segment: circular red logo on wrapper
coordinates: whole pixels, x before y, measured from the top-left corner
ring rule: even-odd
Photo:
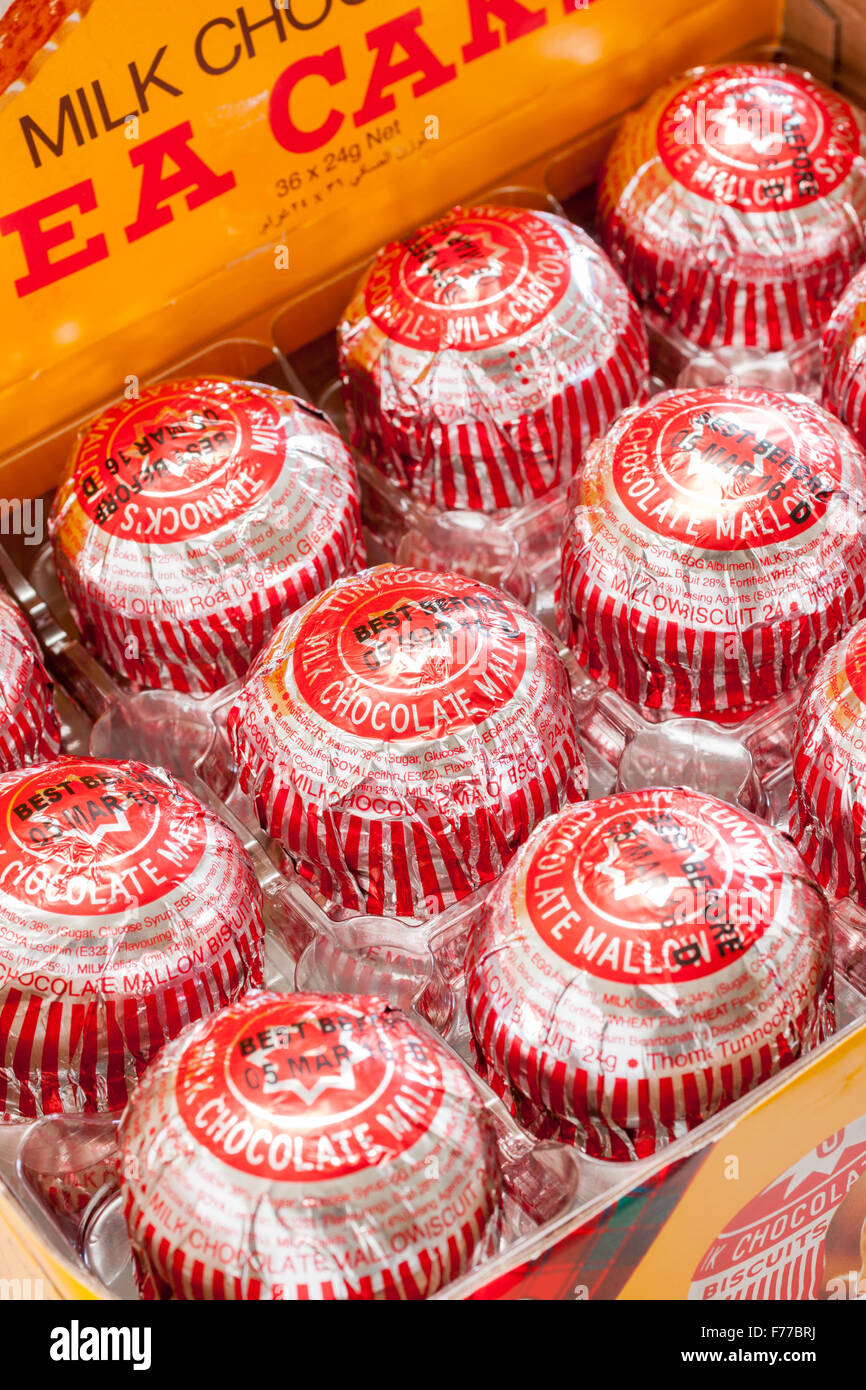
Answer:
[[[730,552],[780,544],[800,536],[824,516],[840,477],[841,459],[835,440],[817,416],[805,438],[802,419],[789,418],[773,396],[758,391],[733,395],[708,390],[664,395],[634,416],[619,436],[611,460],[612,482],[627,512],[646,529],[696,549]]]
[[[129,906],[144,906],[164,897],[177,883],[186,881],[200,860],[207,840],[204,823],[191,798],[143,765],[60,760],[5,779],[0,791],[0,891],[47,912],[85,916],[125,911]]]
[[[176,1089],[179,1109],[191,1133],[219,1160],[256,1178],[303,1183],[343,1177],[392,1160],[413,1147],[432,1127],[444,1097],[444,1082],[435,1054],[414,1034],[405,1016],[376,1000],[357,1001],[335,998],[326,1012],[301,995],[263,1004],[261,1009],[225,1012],[185,1053],[178,1067]]]
[[[286,451],[284,424],[277,402],[248,384],[215,380],[166,383],[147,392],[136,402],[114,406],[96,420],[80,444],[74,467],[77,497],[90,519],[112,535],[153,545],[168,544],[211,533],[238,520],[273,488],[284,466]]]
[[[514,697],[526,670],[526,636],[505,596],[454,576],[405,577],[396,569],[341,587],[309,611],[295,637],[292,668],[302,698],[334,727],[374,740],[386,741],[440,738],[459,726],[480,724]],[[284,666],[270,676],[271,696],[277,701],[284,687]]]
[[[657,135],[659,154],[670,175],[692,193],[743,212],[770,213],[800,208],[830,194],[848,175],[859,149],[859,132],[849,106],[837,95],[792,71],[780,76],[778,70],[743,65],[713,70],[697,77],[667,105],[660,118]]]
[[[695,980],[710,976],[742,957],[765,930],[780,879],[760,827],[722,802],[711,811],[690,808],[683,797],[667,801],[656,792],[654,798],[626,795],[608,799],[602,807],[592,803],[561,819],[536,849],[514,891],[523,895],[531,925],[546,946],[566,963],[608,981],[628,984]]]
[[[454,211],[403,240],[386,247],[370,271],[365,290],[366,309],[375,323],[391,338],[411,348],[433,351],[443,348],[477,350],[504,343],[538,324],[561,300],[569,284],[571,272],[568,250],[555,228],[543,219],[519,208],[480,208]]]

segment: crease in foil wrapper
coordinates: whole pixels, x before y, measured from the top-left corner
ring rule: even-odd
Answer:
[[[135,401],[112,406],[81,431],[52,509],[49,528],[58,575],[85,645],[114,673],[126,678],[134,689],[165,687],[195,693],[209,693],[242,676],[282,619],[364,560],[359,514],[359,488],[353,461],[333,425],[319,412],[276,388],[225,378],[192,378],[158,384]]]
[[[54,701],[53,684],[44,666],[39,646],[23,614],[4,592],[0,591],[0,773],[55,756],[60,750],[61,729]]]
[[[752,349],[755,356],[793,348],[821,330],[850,277],[866,255],[866,115],[851,103],[799,70],[777,64],[743,63],[696,69],[671,80],[624,120],[599,178],[599,213],[602,241],[613,262],[642,304],[696,349]]]
[[[825,328],[822,339],[822,402],[850,428],[862,446],[866,448],[866,266],[853,276]]]
[[[0,1120],[25,1120],[62,1112],[100,1112],[121,1110],[139,1074],[162,1045],[191,1021],[223,1006],[262,978],[263,941],[262,896],[249,856],[227,825],[163,770],[138,763],[67,757],[0,777],[4,832],[0,844],[0,1018]]]
[[[586,774],[567,675],[550,635],[508,596],[461,576],[384,566],[341,581],[282,627],[257,663],[229,714],[228,727],[243,789],[267,832],[282,844],[299,874],[340,909],[413,919],[428,917],[494,879],[539,818],[586,793]]]
[[[538,827],[494,888],[475,923],[467,958],[468,1010],[480,1072],[535,1135],[572,1142],[593,1158],[640,1160],[689,1131],[829,1037],[835,1025],[832,949],[827,902],[789,840],[754,816],[708,796],[679,788],[622,794],[567,809]]]
[[[377,997],[308,994],[283,995],[254,991],[215,1017],[193,1025],[163,1051],[146,1073],[120,1125],[121,1180],[140,1286],[146,1297],[191,1299],[407,1299],[427,1297],[467,1270],[495,1240],[501,1219],[503,1184],[493,1126],[471,1075],[438,1038]]]
[[[792,738],[793,783],[790,795],[791,834],[803,857],[822,886],[834,898],[850,897],[866,906],[866,722],[866,622],[861,622],[827,653],[814,672],[797,709]]]
[[[555,214],[510,207],[453,208],[445,217],[384,248],[359,284],[338,328],[340,375],[353,445],[371,464],[420,503],[440,508],[506,512],[567,484],[578,468],[584,448],[629,404],[645,396],[648,372],[646,333],[635,301],[588,234]]]
[[[784,396],[754,388],[714,388],[665,392],[623,414],[604,439],[593,445],[570,495],[556,611],[562,635],[587,673],[638,707],[645,717],[696,716],[735,726],[808,678],[823,653],[866,611],[866,457],[850,433],[826,410],[802,396]]]

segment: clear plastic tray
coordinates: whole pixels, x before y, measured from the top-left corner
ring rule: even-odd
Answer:
[[[49,547],[11,543],[0,555],[4,579],[32,621],[56,681],[65,751],[117,758],[134,757],[170,768],[227,820],[248,847],[263,887],[268,928],[266,982],[270,988],[381,994],[436,1029],[469,1066],[471,1054],[464,1001],[463,956],[470,925],[489,887],[420,925],[390,918],[350,917],[316,901],[293,875],[280,850],[262,834],[238,788],[224,725],[236,685],[205,697],[166,691],[133,693],[105,671],[82,647],[58,583]],[[590,772],[589,796],[659,784],[682,784],[719,795],[785,827],[790,780],[790,735],[796,691],[732,730],[697,719],[648,720],[614,693],[589,680],[564,650]],[[129,1251],[112,1164],[113,1121],[63,1118],[0,1127],[0,1175],[50,1245],[98,1278],[108,1296],[135,1297]],[[459,568],[504,586],[554,628],[552,604],[565,497],[548,498],[482,525],[469,513],[436,513],[421,509],[362,464],[371,562],[391,558],[432,568]],[[726,1122],[726,1111],[656,1157],[641,1164],[606,1164],[527,1136],[479,1079],[477,1085],[496,1127],[507,1190],[503,1221],[483,1254],[493,1272],[525,1250],[538,1249],[568,1221],[591,1216],[607,1200],[682,1151],[694,1149]],[[338,398],[333,391],[333,354],[323,339],[288,362],[266,342],[225,342],[163,374],[212,372],[255,377],[325,404],[339,426]],[[866,915],[847,902],[835,910],[840,1030],[866,1019]],[[442,1297],[460,1297],[461,1280]],[[519,190],[500,191],[515,202]],[[530,195],[536,205],[558,207]]]
[[[447,511],[424,505],[388,481],[355,451],[362,488],[362,509],[370,563],[393,558],[404,565],[435,570],[455,569],[507,591],[554,629],[553,596],[559,568],[558,538],[564,525],[568,486],[522,506],[488,515],[466,510]],[[335,336],[330,334],[291,356],[288,366],[301,392],[328,414],[345,439],[349,439],[338,377]],[[521,187],[503,187],[483,195],[486,203],[522,207],[567,216],[558,200]]]
[[[630,1165],[592,1160],[561,1144],[536,1142],[523,1132],[480,1079],[473,1078],[494,1129],[503,1182],[502,1205],[469,1271],[434,1297],[454,1300],[538,1253],[567,1230],[592,1219],[633,1186],[717,1137],[744,1109],[772,1093],[780,1078],[772,1079],[655,1156]],[[28,1124],[0,1126],[0,1180],[19,1203],[48,1248],[97,1281],[107,1299],[135,1299],[137,1294],[117,1175],[116,1116],[82,1117],[58,1116]],[[866,1007],[866,1000],[840,975],[836,976],[838,1036],[858,1029]],[[271,988],[288,985],[281,965],[270,958],[266,977]],[[787,1078],[811,1061],[813,1053],[782,1074]]]
[[[47,1241],[99,1281],[108,1296],[135,1300],[137,1293],[120,1192],[116,1116],[54,1116],[25,1125],[8,1126],[0,1132],[0,1177],[28,1212]],[[472,1267],[501,1255],[517,1242],[529,1238],[574,1207],[581,1187],[580,1161],[576,1152],[561,1144],[536,1142],[522,1131],[480,1079],[473,1075],[481,1106],[486,1110],[495,1136],[502,1184],[502,1200]],[[291,989],[290,980],[270,960],[268,972],[270,988]]]
[[[237,787],[224,725],[235,686],[209,696],[124,691],[83,649],[74,635],[46,553],[36,555],[29,582],[4,552],[0,557],[6,580],[32,618],[55,676],[67,750],[109,757],[137,757],[168,766],[228,821],[249,850],[263,888],[267,926],[266,984],[272,989],[381,994],[436,1029],[470,1067],[472,1061],[461,963],[472,920],[489,886],[421,925],[390,919],[329,914],[292,875],[278,848],[261,833]],[[737,735],[701,720],[645,721],[617,697],[587,681],[567,653],[590,769],[590,796],[667,781],[701,787],[783,825],[787,812],[787,736],[793,699]],[[57,1117],[32,1124],[0,1126],[0,1175],[50,1243],[98,1279],[110,1297],[135,1297],[129,1250],[112,1162],[113,1119]],[[679,1149],[697,1146],[725,1117],[726,1111],[653,1159],[635,1165],[597,1162],[559,1144],[536,1142],[520,1129],[481,1080],[477,1084],[495,1124],[507,1186],[502,1220],[479,1256],[494,1271],[583,1213],[589,1218],[597,1207]],[[866,913],[845,901],[836,910],[838,1028],[866,1019]]]
[[[272,885],[279,885],[282,937],[298,965],[298,988],[369,992],[386,978],[422,987],[423,1010],[437,1028],[460,1046],[464,1039],[462,959],[472,920],[490,885],[424,922],[352,915],[316,898],[295,876],[281,848],[263,834],[238,784],[225,724],[238,684],[202,697],[173,691],[131,692],[104,670],[78,641],[46,547],[37,553],[27,580],[8,555],[0,549],[0,570],[36,629],[59,688],[59,701],[69,750],[110,758],[134,758],[166,767],[231,816]],[[560,650],[569,673],[588,769],[590,798],[660,784],[688,786],[736,803],[784,828],[787,823],[790,782],[790,730],[798,692],[792,692],[733,731],[700,719],[673,718],[652,722],[616,694],[588,678],[565,647]]]
[[[523,506],[487,515],[469,511],[444,511],[421,503],[384,477],[355,452],[362,485],[362,503],[371,564],[387,558],[420,568],[458,570],[510,592],[555,632],[553,598],[559,572],[559,544],[567,510],[567,486]],[[767,353],[741,348],[699,349],[649,312],[644,312],[650,348],[649,392],[714,385],[761,387],[785,393],[799,392],[817,400],[820,396],[821,336],[815,334],[783,352]],[[348,442],[348,431],[338,375],[336,340],[333,332],[291,355],[286,366],[296,388],[324,411]],[[591,201],[584,196],[563,204],[518,186],[492,190],[483,200],[545,211],[568,217],[598,242]]]
[[[683,389],[714,385],[751,386],[787,393],[800,393],[816,400],[820,397],[821,351],[821,333],[812,334],[785,350],[766,352],[744,348],[719,348],[711,350],[698,348],[650,312],[644,311],[649,337],[652,372],[667,386]]]

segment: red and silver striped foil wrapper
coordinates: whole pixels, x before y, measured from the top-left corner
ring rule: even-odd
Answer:
[[[169,688],[197,693],[214,691],[243,675],[282,619],[363,561],[357,478],[353,461],[335,429],[319,411],[277,389],[252,382],[217,378],[168,381],[145,391],[138,400],[114,405],[94,420],[80,436],[52,510],[49,526],[58,574],[84,642],[105,666],[138,688]]]
[[[549,633],[509,596],[466,577],[384,565],[341,581],[282,626],[255,666],[229,714],[228,727],[243,790],[248,793],[263,828],[283,846],[300,874],[332,904],[349,911],[426,918],[496,877],[538,821],[568,801],[584,797],[587,781],[567,674]]]
[[[420,1299],[431,1294],[467,1270],[497,1208],[500,1185],[494,1137],[471,1075],[443,1044],[379,998],[254,992],[213,1018],[194,1025],[164,1050],[138,1086],[121,1124],[122,1174],[126,1216],[142,1290],[150,1297],[190,1300]]]
[[[671,788],[616,795],[567,809],[538,828],[492,891],[473,930],[467,961],[469,1017],[483,1069],[514,1095],[516,1113],[525,1122],[575,1142],[591,1156],[616,1160],[643,1158],[708,1118],[829,1036],[834,1026],[832,957],[827,904],[789,840],[742,809],[686,789]]]
[[[67,757],[0,777],[0,1119],[28,1119],[57,1112],[101,1112],[122,1109],[138,1075],[162,1046],[188,1023],[222,1007],[262,979],[263,929],[261,893],[247,852],[226,825],[165,771],[140,764]]]
[[[0,591],[0,773],[56,756],[60,748],[61,732],[54,702],[52,683],[44,667],[37,643],[23,615],[9,598]]]
[[[599,214],[603,245],[640,302],[694,345],[704,348],[731,346],[776,351],[820,331],[847,282],[866,255],[866,114],[806,74],[774,63],[742,63],[694,70],[668,82],[623,122],[602,171],[599,188]]]
[[[866,906],[866,657],[866,622],[859,624],[823,658],[808,685],[797,712],[792,739],[793,785],[791,796],[791,834],[810,869],[829,894],[839,897],[852,896]]]
[[[496,511],[518,507],[571,480],[586,448],[628,404],[644,397],[648,370],[646,335],[637,305],[603,253],[584,232],[559,216],[513,207],[456,208],[437,221],[384,248],[360,282],[338,328],[340,370],[353,444],[390,480],[422,502],[439,508]]]
[[[822,402],[850,428],[862,446],[866,447],[866,267],[853,277],[823,332]]]
[[[823,408],[802,397],[761,390],[714,388],[664,393],[626,413],[592,450],[572,493],[563,544],[557,613],[562,633],[585,670],[652,716],[685,715],[733,724],[804,680],[824,653],[866,610],[866,457],[848,430]]]

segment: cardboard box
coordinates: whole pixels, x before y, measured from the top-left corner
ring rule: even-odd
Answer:
[[[452,1287],[446,1296],[488,1299],[672,1299],[848,1300],[866,1295],[866,1276],[859,1239],[866,1219],[866,1030],[856,1024],[816,1057],[808,1059],[737,1104],[699,1132],[659,1155],[635,1184],[624,1174],[622,1192],[609,1194],[559,1228]]]
[[[56,479],[71,424],[123,390],[128,378],[147,379],[221,337],[261,338],[288,352],[331,326],[364,259],[382,243],[457,201],[508,180],[541,187],[549,169],[557,192],[569,192],[590,178],[618,117],[672,71],[749,46],[773,45],[781,27],[779,0],[661,0],[643,11],[629,0],[426,0],[413,7],[396,0],[247,0],[236,7],[200,0],[119,7],[110,0],[92,0],[86,13],[65,23],[0,97],[0,154],[5,190],[0,211],[0,489],[8,497],[45,491]],[[16,0],[7,15],[32,8],[31,0]]]

